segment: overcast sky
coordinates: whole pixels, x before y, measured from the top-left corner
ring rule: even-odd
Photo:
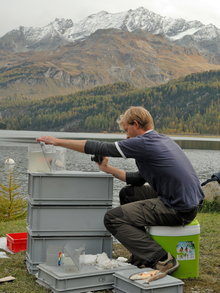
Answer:
[[[31,27],[42,27],[48,24],[58,18],[71,19],[76,22],[92,14],[94,14],[104,10],[110,13],[114,13],[126,11],[130,9],[134,10],[142,6],[155,13],[165,16],[175,18],[182,18],[186,20],[198,20],[205,24],[209,24],[211,23],[220,28],[220,0],[0,0],[0,37],[11,30],[20,26]]]

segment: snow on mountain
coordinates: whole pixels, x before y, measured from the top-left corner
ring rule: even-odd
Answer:
[[[220,36],[220,29],[219,29],[215,26],[213,24],[209,24],[209,25],[204,26],[194,34],[194,38],[199,41],[209,40],[210,39],[214,39]]]
[[[135,30],[137,29],[141,29],[145,31],[151,32],[152,33],[156,31],[154,30],[161,30],[161,16],[150,11],[142,7],[139,8],[135,10],[130,10],[127,12],[127,16],[125,20],[126,24],[126,26],[130,32]]]
[[[60,33],[60,34],[64,34],[66,30],[70,28],[74,25],[72,20],[70,19],[66,19],[68,20],[62,19],[64,18],[60,19],[56,18],[54,22],[50,24],[50,25],[54,27],[54,29]]]
[[[189,34],[193,34],[193,28],[196,32],[199,28],[206,27],[201,22],[197,21],[186,21],[182,19],[174,19],[166,17],[161,16],[142,7],[140,8],[119,13],[109,13],[105,11],[102,11],[97,14],[94,14],[89,16],[83,20],[75,23],[74,26],[69,28],[65,33],[65,37],[69,39],[70,41],[74,41],[86,38],[97,30],[100,29],[116,28],[117,29],[126,29],[131,32],[132,32],[138,29],[141,29],[150,33],[155,34],[164,34],[165,36],[177,39],[177,36],[181,37],[181,33]]]
[[[55,34],[56,30],[55,31],[53,27],[50,26],[46,26],[42,28],[23,27],[21,27],[19,28],[21,32],[22,32],[25,37],[27,41],[34,41],[36,43],[38,42],[46,36],[54,37],[56,33]]]
[[[105,11],[102,11],[97,14],[95,14],[91,15],[84,19],[74,24],[74,26],[70,28],[65,32],[64,36],[70,41],[75,41],[80,39],[84,39],[99,29],[104,29],[113,28],[122,29],[123,27],[124,18],[126,17],[127,12],[118,13],[112,14]]]
[[[182,38],[187,35],[194,35],[198,30],[199,32],[200,28],[190,28],[186,30],[182,32],[180,32],[179,34],[175,34],[177,35],[170,37],[174,40],[178,40]]]
[[[73,26],[73,24],[72,20],[59,19],[55,19],[55,20],[56,21],[52,22],[46,26],[41,28],[25,27],[20,26],[20,27],[12,31],[14,34],[16,30],[22,32],[25,37],[27,41],[35,41],[35,42],[39,41],[47,36],[50,37],[54,37],[57,35],[61,35],[66,32],[65,31]]]
[[[150,11],[146,8],[140,7],[140,8],[119,13],[110,13],[103,11],[89,16],[82,20],[75,23],[70,19],[57,19],[46,26],[41,28],[26,27],[20,27],[8,33],[0,39],[0,47],[3,50],[6,43],[8,49],[8,40],[14,44],[10,47],[16,51],[22,51],[34,50],[38,51],[56,48],[61,45],[67,44],[71,42],[86,40],[90,35],[99,29],[106,29],[113,28],[132,32],[138,29],[141,29],[152,34],[163,34],[170,42],[179,42],[181,45],[181,39],[189,35],[195,41],[200,43],[205,40],[212,40],[220,36],[220,30],[213,25],[205,25],[198,21],[187,21],[183,19],[174,19],[169,17],[165,17]]]

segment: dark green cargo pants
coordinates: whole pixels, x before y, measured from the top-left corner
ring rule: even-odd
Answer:
[[[181,213],[165,205],[160,199],[155,191],[148,185],[140,186],[131,186],[127,185],[120,192],[120,200],[121,206],[113,209],[107,212],[104,219],[104,223],[106,227],[120,243],[124,245],[138,260],[147,267],[153,267],[159,260],[165,256],[167,252],[149,235],[145,231],[144,227],[149,226],[175,226],[189,224],[195,217],[198,211],[197,207],[189,212]]]

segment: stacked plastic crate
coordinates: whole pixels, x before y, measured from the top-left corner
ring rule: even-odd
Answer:
[[[112,208],[113,190],[113,176],[102,172],[87,172],[63,171],[52,173],[28,173],[28,192],[29,196],[28,201],[27,232],[27,251],[26,262],[28,270],[31,274],[36,274],[38,264],[46,262],[47,249],[50,245],[63,247],[70,242],[75,247],[85,243],[85,254],[94,254],[106,252],[110,259],[112,256],[112,244],[113,240],[111,235],[106,229],[103,223],[103,219],[106,212]]]

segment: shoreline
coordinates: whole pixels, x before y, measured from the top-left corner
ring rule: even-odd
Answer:
[[[21,146],[27,147],[31,144],[36,144],[36,138],[45,135],[50,135],[62,139],[88,140],[93,140],[114,142],[126,139],[126,133],[91,133],[73,132],[75,133],[67,132],[51,132],[39,131],[5,130],[0,130],[0,145],[13,145],[18,147]],[[173,140],[183,149],[213,150],[220,150],[220,136],[193,135],[177,134],[178,135],[170,134],[171,135],[165,134]]]
[[[30,133],[41,134],[56,134],[60,136],[73,136],[71,135],[78,136],[86,136],[84,135],[93,136],[125,136],[125,132],[119,132],[113,133],[104,131],[102,132],[75,132],[55,131],[51,131],[31,130],[0,130],[0,139],[3,137],[8,137],[8,133],[21,136],[20,135],[22,134],[24,136],[32,134]],[[185,133],[160,133],[171,137],[196,137],[215,138],[220,138],[220,135],[208,134]]]

